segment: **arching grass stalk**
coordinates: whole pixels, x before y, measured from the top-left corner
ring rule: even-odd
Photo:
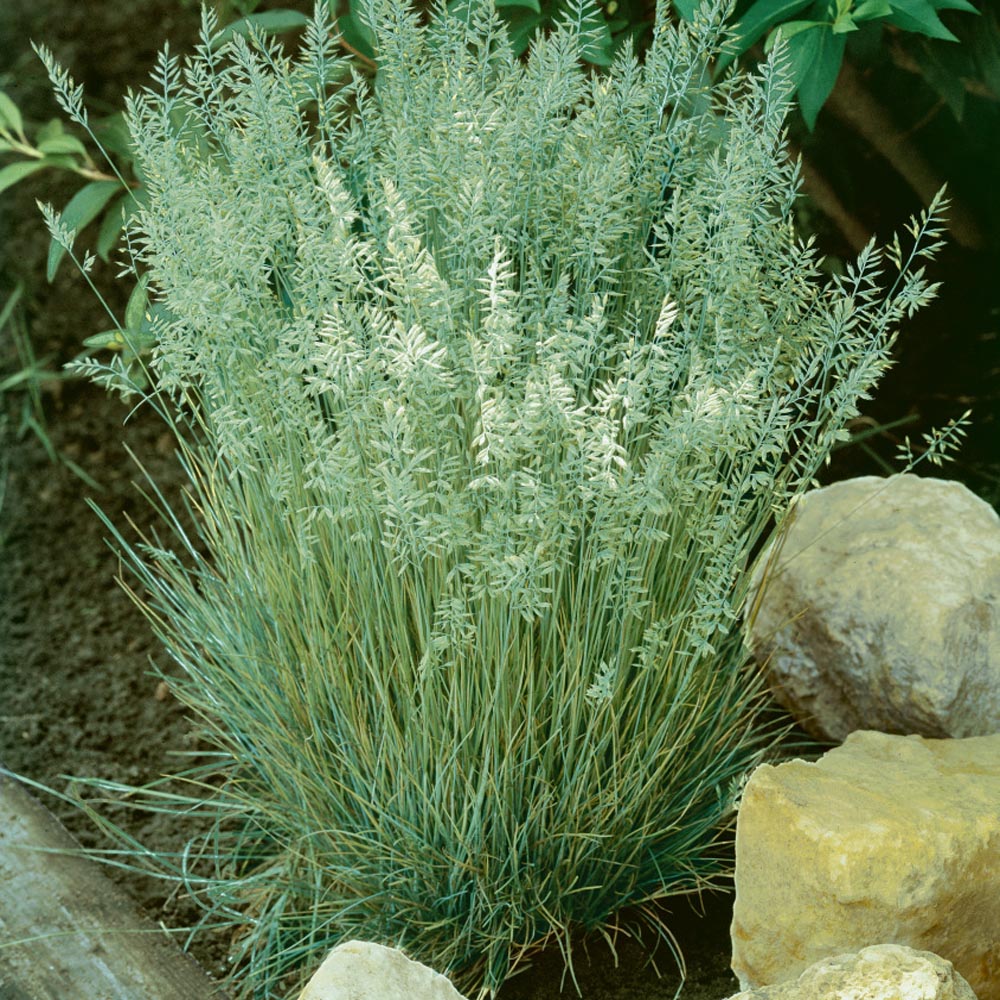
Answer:
[[[184,67],[164,56],[149,90],[131,99],[127,112],[149,195],[130,238],[156,304],[151,399],[176,429],[190,486],[190,517],[177,516],[150,485],[169,537],[131,546],[116,532],[137,596],[183,673],[175,691],[202,719],[220,755],[186,798],[157,785],[136,796],[139,805],[209,813],[214,833],[189,847],[210,869],[161,855],[160,872],[185,880],[216,920],[238,925],[243,996],[272,997],[339,939],[356,936],[394,944],[487,995],[508,976],[512,960],[554,937],[570,959],[570,930],[607,928],[621,908],[700,889],[723,875],[723,839],[743,777],[772,745],[760,684],[735,636],[750,554],[818,468],[883,370],[898,321],[934,293],[896,244],[887,258],[870,246],[845,278],[823,283],[813,250],[794,241],[790,216],[798,180],[782,151],[788,88],[779,50],[759,75],[704,89],[724,12],[711,9],[677,30],[662,15],[644,65],[623,54],[606,75],[587,75],[578,64],[588,6],[518,63],[494,14],[436,12],[427,24],[389,0],[358,5],[378,42],[374,84],[339,60],[322,3],[296,60],[236,36],[218,51],[208,17],[202,51]],[[934,214],[915,225],[915,264],[935,249]]]

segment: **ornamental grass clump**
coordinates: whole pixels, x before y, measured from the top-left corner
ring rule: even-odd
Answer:
[[[725,869],[724,841],[742,778],[774,744],[761,687],[737,636],[749,557],[817,470],[881,372],[899,320],[933,294],[914,263],[934,247],[933,216],[913,226],[916,250],[869,248],[843,278],[822,281],[815,252],[795,239],[790,218],[798,180],[782,141],[789,86],[778,50],[758,74],[707,84],[724,12],[706,7],[692,25],[672,27],[663,9],[644,62],[623,51],[607,73],[585,70],[579,59],[593,11],[581,0],[565,23],[516,61],[494,11],[438,8],[426,20],[391,0],[367,0],[358,6],[377,43],[374,81],[341,60],[321,3],[294,59],[263,39],[215,44],[208,15],[201,50],[183,66],[165,53],[150,88],[129,100],[128,117],[148,197],[129,234],[135,268],[147,275],[155,347],[147,396],[174,424],[191,486],[183,517],[152,494],[172,537],[124,548],[136,592],[184,676],[174,687],[203,720],[218,753],[189,797],[151,787],[140,804],[209,814],[214,831],[161,865],[206,903],[209,922],[235,924],[241,996],[274,997],[336,942],[357,937],[396,945],[487,996],[531,949],[555,939],[570,959],[570,931],[613,928],[618,910],[714,885]]]

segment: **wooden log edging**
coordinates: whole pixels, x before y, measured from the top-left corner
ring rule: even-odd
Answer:
[[[162,930],[140,914],[134,902],[102,873],[98,864],[81,855],[49,852],[81,850],[57,819],[19,782],[4,772],[0,763],[0,997],[21,1000],[228,1000],[224,990]]]

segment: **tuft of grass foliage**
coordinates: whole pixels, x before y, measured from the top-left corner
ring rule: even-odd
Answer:
[[[214,831],[156,864],[206,903],[206,921],[237,926],[240,996],[278,997],[335,942],[352,936],[395,944],[487,996],[534,947],[554,938],[571,961],[571,930],[610,930],[621,908],[700,890],[725,875],[725,840],[743,777],[774,745],[760,679],[737,638],[750,555],[813,476],[882,372],[899,321],[934,295],[920,268],[940,234],[933,212],[912,226],[912,246],[869,247],[842,279],[823,280],[813,248],[795,241],[790,214],[799,180],[782,144],[790,88],[780,46],[758,73],[708,85],[707,66],[721,45],[725,8],[705,6],[689,24],[672,27],[663,8],[644,64],[623,52],[606,74],[579,63],[592,8],[576,0],[569,18],[518,62],[493,9],[438,10],[426,23],[393,0],[365,0],[356,6],[377,44],[374,82],[341,59],[322,3],[294,60],[263,36],[212,45],[217,25],[206,15],[203,47],[186,65],[164,52],[150,87],[129,99],[128,121],[148,192],[129,241],[154,303],[151,401],[175,426],[191,488],[187,511],[172,511],[151,484],[169,538],[121,545],[137,596],[184,675],[174,690],[201,718],[218,752],[207,767],[189,772],[190,795],[157,784],[132,795],[141,807],[205,812]],[[127,369],[86,364],[91,373],[129,389]],[[140,844],[126,842],[120,863],[148,863]]]

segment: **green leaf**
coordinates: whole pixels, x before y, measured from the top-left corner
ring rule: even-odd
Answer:
[[[145,272],[138,281],[130,296],[126,309],[125,318],[125,328],[130,331],[140,331],[145,314],[147,305],[147,288],[149,280],[149,272]]]
[[[859,30],[858,26],[851,14],[844,14],[837,17],[831,26],[831,29],[834,34],[845,34]]]
[[[792,78],[797,84],[796,92],[803,117],[808,128],[813,129],[819,112],[834,86],[842,64],[846,41],[845,34],[834,35],[829,25],[820,25],[810,30],[801,32],[788,41],[789,62]]]
[[[446,9],[449,15],[460,20],[467,25],[471,25],[472,21],[473,15],[480,0],[450,0],[447,4]]]
[[[96,253],[102,260],[107,261],[111,250],[117,241],[122,230],[137,207],[137,203],[131,192],[125,192],[107,210],[102,220],[95,247]]]
[[[613,42],[603,11],[593,0],[563,0],[550,12],[550,19],[553,24],[567,27],[575,34],[580,45],[580,56],[582,60],[593,65],[608,66],[612,63]]]
[[[748,49],[763,35],[779,23],[809,7],[813,0],[756,0],[734,27],[731,42],[718,60],[719,70],[723,69]]]
[[[887,17],[892,14],[892,8],[886,0],[862,0],[864,1],[851,11],[851,17],[856,21],[863,21],[874,20]]]
[[[42,169],[48,165],[44,160],[29,160],[10,164],[0,169],[0,193],[38,170]]]
[[[23,121],[19,110],[11,98],[4,92],[0,90],[0,124],[7,127],[15,132],[20,138],[24,139]]]
[[[593,65],[605,67],[610,66],[613,61],[613,38],[605,20],[599,14],[595,15],[588,26],[586,40],[581,49],[581,57],[584,61]]]
[[[629,22],[620,29],[615,29],[609,22],[609,28],[612,32],[614,39],[614,55],[616,59],[620,52],[627,49],[630,54],[636,53],[639,40],[645,32],[647,26],[641,23],[637,24]]]
[[[64,154],[56,154],[43,157],[42,162],[47,166],[71,170],[75,170],[79,168],[79,163],[75,156]]]
[[[810,30],[814,28],[830,28],[830,23],[812,20],[797,20],[786,22],[778,26],[768,37],[764,47],[765,54],[769,53],[780,37],[787,41],[804,31]]]
[[[496,8],[524,7],[537,14],[541,14],[541,7],[538,0],[494,0]]]
[[[124,160],[131,161],[134,153],[128,128],[123,112],[118,112],[103,119],[94,126],[98,138],[102,146],[109,152],[116,154]]]
[[[609,31],[606,40],[586,44],[581,51],[581,56],[584,61],[596,66],[608,67],[613,63],[614,43]]]
[[[41,141],[38,145],[38,149],[44,154],[49,155],[72,154],[86,157],[87,153],[86,149],[81,141],[75,137],[67,134],[61,134]]]
[[[300,12],[288,9],[276,9],[248,15],[228,25],[212,39],[212,49],[219,47],[236,35],[247,36],[252,29],[268,34],[278,34],[302,28],[309,24],[311,18]]]
[[[87,184],[76,193],[66,206],[62,213],[62,221],[70,229],[78,232],[93,220],[115,194],[122,189],[118,181],[96,181]],[[52,282],[66,250],[58,241],[52,240],[49,249],[47,265],[47,281]]]
[[[85,338],[82,342],[85,347],[121,352],[124,359],[136,359],[144,352],[155,346],[157,342],[156,338],[137,329],[110,329]]]
[[[374,35],[370,28],[353,11],[339,16],[336,21],[337,27],[349,47],[369,59],[375,59],[374,45],[375,41]]]
[[[125,342],[121,332],[115,329],[110,329],[84,338],[82,342],[84,346],[102,349],[106,349],[119,350],[123,347]]]
[[[673,6],[678,15],[685,21],[689,21],[693,20],[695,13],[700,5],[700,0],[674,0]]]
[[[957,10],[969,13],[980,15],[983,13],[968,0],[931,0],[933,6],[936,10],[947,9]]]
[[[542,14],[535,14],[523,8],[509,8],[500,14],[506,23],[509,41],[513,52],[516,56],[521,56],[527,51],[536,30],[544,21]]]
[[[952,41],[957,41],[956,37],[943,23],[938,16],[934,7],[928,0],[889,0],[894,12],[887,20],[898,27],[934,38]]]
[[[44,125],[39,128],[36,138],[37,143],[42,143],[56,136],[63,135],[65,131],[62,121],[57,118],[53,118]]]

